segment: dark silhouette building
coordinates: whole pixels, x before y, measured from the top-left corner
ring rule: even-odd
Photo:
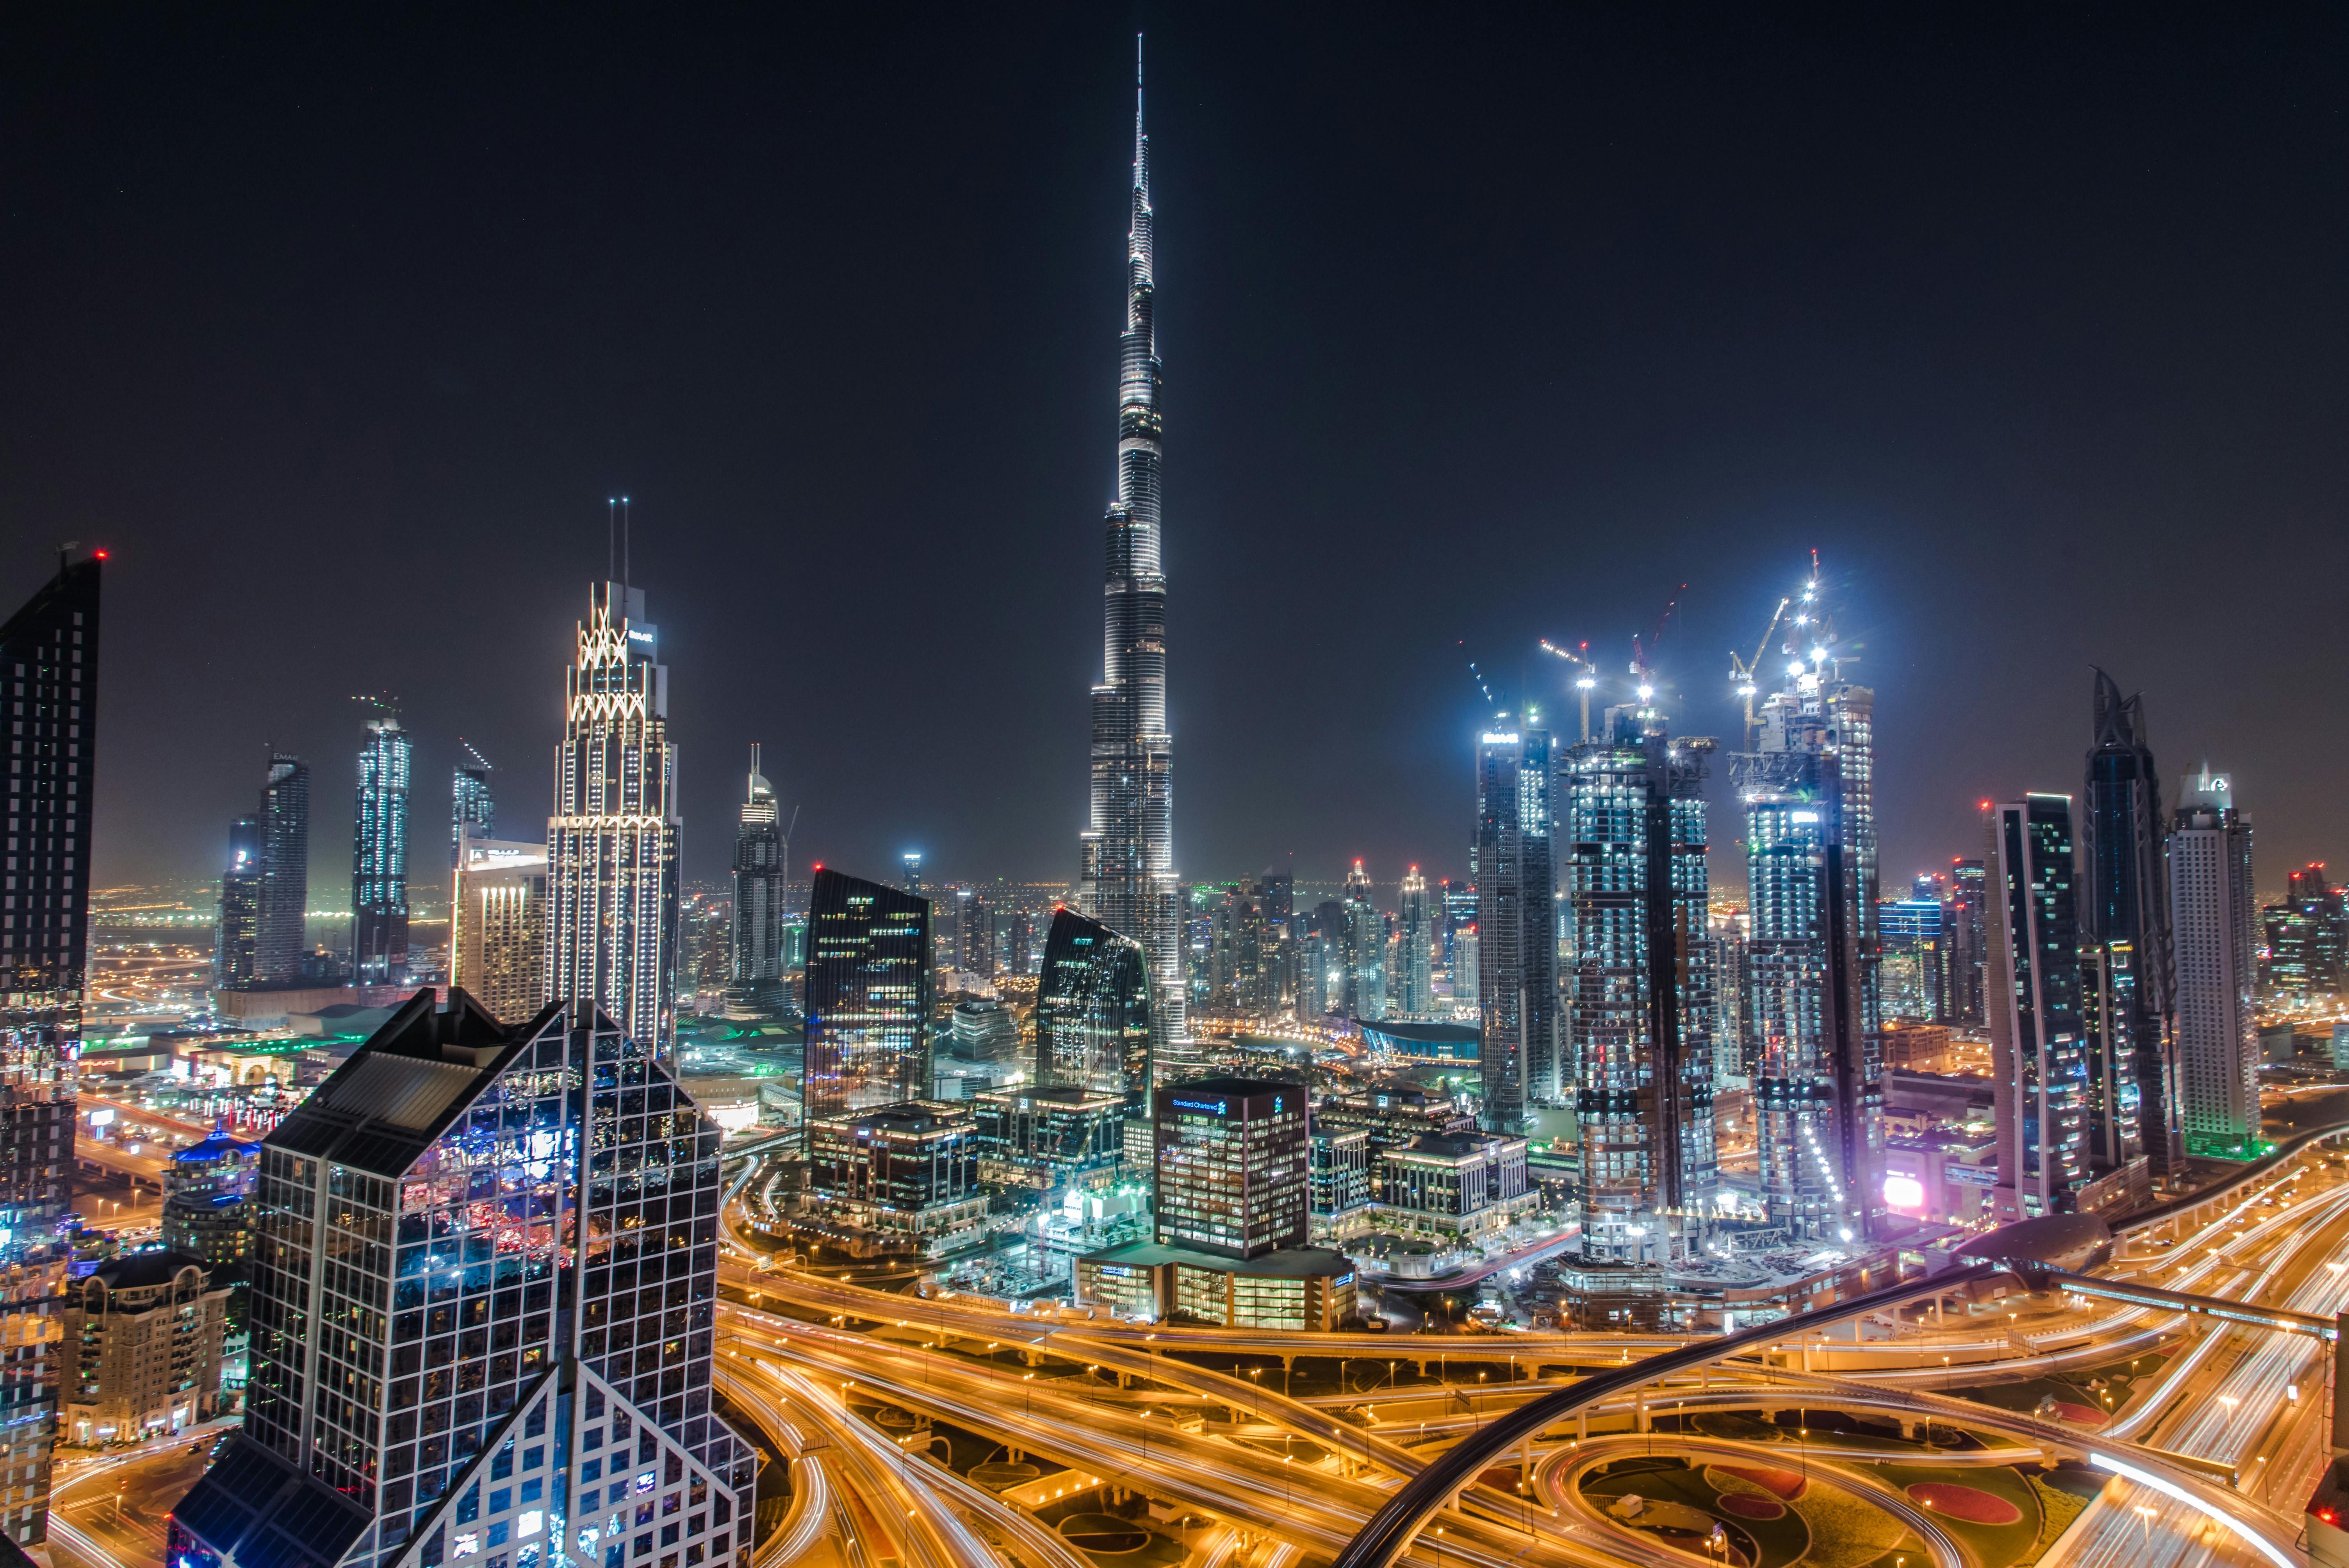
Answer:
[[[213,983],[216,988],[226,990],[251,989],[257,974],[263,877],[261,860],[262,824],[256,817],[240,817],[232,821],[228,859],[221,879],[216,927]]]
[[[2166,1178],[2182,1169],[2183,1149],[2171,1017],[2174,989],[2171,929],[2164,855],[2168,828],[2140,696],[2123,697],[2114,680],[2100,668],[2095,672],[2094,744],[2087,754],[2083,813],[2083,885],[2079,900],[2082,950],[2088,1001],[2096,1033],[2091,1049],[2102,1061],[2128,1063],[2135,1088],[2121,1089],[2122,1110],[2136,1117],[2137,1137],[2153,1177]]]
[[[930,901],[914,893],[817,866],[811,888],[808,955],[803,980],[805,1124],[836,1121],[927,1096],[931,1076],[930,1026],[936,984],[930,962]]]
[[[304,981],[310,810],[310,776],[305,764],[289,754],[272,755],[260,798],[260,883],[253,984],[257,986],[293,985]]]
[[[734,856],[730,967],[725,996],[728,1016],[745,1018],[765,1016],[784,1008],[783,892],[786,873],[783,836],[772,788],[761,771],[760,748],[754,744],[745,801],[741,806]]]

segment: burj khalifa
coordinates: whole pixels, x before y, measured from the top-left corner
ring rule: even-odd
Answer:
[[[1178,1079],[1197,1064],[1185,1022],[1181,911],[1172,851],[1171,746],[1166,710],[1166,592],[1162,562],[1160,362],[1154,346],[1154,221],[1143,110],[1140,41],[1137,37],[1134,144],[1127,271],[1127,316],[1121,342],[1116,498],[1107,512],[1103,678],[1092,691],[1091,825],[1082,835],[1078,900],[1081,913],[1143,944],[1153,975],[1151,1078],[1154,1085]]]

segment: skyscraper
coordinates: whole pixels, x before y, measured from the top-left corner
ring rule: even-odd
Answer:
[[[459,743],[464,756],[452,771],[452,870],[463,865],[463,844],[468,838],[495,838],[495,804],[490,779],[492,768],[476,748],[460,738]]]
[[[2349,903],[2344,903],[2344,889],[2328,885],[2323,862],[2313,862],[2288,874],[2288,892],[2282,903],[2266,906],[2261,911],[2266,954],[2261,979],[2261,987],[2282,1005],[2304,1007],[2325,1004],[2343,990],[2345,964],[2349,964]]]
[[[1417,865],[1411,866],[1400,887],[1397,915],[1401,954],[1392,986],[1393,1010],[1407,1019],[1431,1016],[1434,1007],[1433,986],[1433,960],[1436,939],[1435,910],[1430,900],[1428,884]]]
[[[245,1422],[173,1512],[167,1558],[181,1568],[305,1563],[374,1568],[467,1560],[561,1565],[655,1563],[654,1540],[714,1568],[747,1561],[752,1537],[753,1453],[710,1408],[720,1133],[639,1040],[596,1013],[549,1006],[523,1025],[502,1026],[459,990],[444,1004],[415,997],[264,1140],[254,1207],[260,1238],[252,1270],[252,1378]]]
[[[2132,1063],[2138,1124],[2134,1141],[2146,1153],[2152,1176],[2166,1177],[2182,1170],[2183,1146],[2177,1114],[2176,1067],[2170,1024],[2173,983],[2168,881],[2162,862],[2166,821],[2140,696],[2123,698],[2111,676],[2095,670],[2092,746],[2086,756],[2083,819],[2085,886],[2080,899],[2082,934],[2100,1057]]]
[[[1372,886],[1360,860],[1355,861],[1345,880],[1340,953],[1344,974],[1344,1008],[1349,1020],[1381,1020],[1386,1016],[1386,946],[1382,922],[1374,902]]]
[[[1997,1163],[1992,1211],[2002,1222],[2104,1206],[2088,1189],[2098,1177],[2099,1132],[2123,1134],[2122,1159],[2137,1161],[2134,1063],[2113,1060],[2102,1073],[2094,1070],[2084,1009],[2075,862],[2069,796],[2033,793],[1987,812],[1988,970]]]
[[[1734,758],[1733,785],[1745,808],[1750,917],[1747,971],[1755,1056],[1753,1070],[1763,1194],[1770,1217],[1802,1240],[1839,1241],[1864,1236],[1883,1206],[1877,1173],[1882,1094],[1875,973],[1878,879],[1872,799],[1872,691],[1842,679],[1832,634],[1822,624],[1812,640],[1807,616],[1787,645],[1786,684],[1765,701],[1756,724],[1758,750]]]
[[[1171,744],[1166,708],[1166,586],[1162,564],[1160,363],[1154,346],[1154,219],[1142,99],[1140,45],[1137,39],[1134,149],[1127,271],[1128,311],[1121,345],[1116,497],[1106,517],[1104,678],[1092,692],[1091,824],[1081,839],[1078,911],[1142,943],[1159,994],[1154,1012],[1154,1068],[1165,1082],[1185,1076],[1198,1062],[1186,1024],[1182,905],[1172,851]]]
[[[231,826],[228,859],[221,878],[215,940],[213,985],[220,990],[251,989],[256,977],[262,881],[260,821],[254,817],[235,818]]]
[[[1477,983],[1482,1021],[1480,1072],[1484,1100],[1481,1119],[1486,1130],[1514,1136],[1528,1130],[1535,1108],[1561,1102],[1553,792],[1552,738],[1528,717],[1519,727],[1490,728],[1481,735],[1477,754]]]
[[[67,1287],[67,1252],[57,1240],[57,1222],[67,1212],[76,1132],[73,1063],[79,1055],[88,974],[90,800],[95,771],[101,556],[60,562],[58,573],[0,627],[0,666],[13,736],[6,824],[15,890],[0,917],[0,1336],[10,1348],[0,1359],[0,1403],[9,1413],[0,1430],[0,1463],[15,1480],[0,1496],[0,1531],[24,1546],[45,1542],[60,1367],[51,1335]]]
[[[1927,878],[1929,885],[1911,898],[1881,901],[1878,907],[1880,939],[1879,971],[1882,1011],[1886,1016],[1914,1022],[1939,1022],[1945,1013],[1944,986],[1945,904]]]
[[[2174,956],[2176,1047],[2183,1139],[2189,1155],[2249,1159],[2260,1137],[2255,959],[2258,938],[2252,878],[2251,825],[2233,806],[2229,779],[2210,773],[2206,764],[2201,775],[2188,775],[2167,847]]]
[[[392,713],[367,722],[358,764],[353,871],[355,976],[359,985],[401,984],[407,979],[409,905],[407,888],[406,834],[411,765],[411,744]]]
[[[1054,911],[1036,995],[1034,1080],[1040,1088],[1080,1091],[1123,1102],[1124,1159],[1138,1171],[1149,1167],[1152,1118],[1150,1109],[1153,991],[1144,952],[1137,942],[1065,907]]]
[[[1952,860],[1945,925],[1948,937],[1949,1021],[1955,1025],[1978,1028],[1986,1026],[1983,965],[1987,942],[1983,862],[1978,859],[1957,858]]]
[[[930,1026],[936,981],[930,960],[930,902],[922,896],[817,867],[811,890],[809,954],[804,975],[804,1121],[836,1121],[926,1096],[931,1078]]]
[[[591,590],[588,618],[578,626],[575,663],[566,670],[566,724],[557,758],[556,810],[549,820],[548,999],[595,1005],[656,1057],[666,1057],[672,1035],[679,965],[679,823],[675,795],[676,749],[667,739],[667,671],[657,662],[657,629],[645,620],[645,592],[607,581]]]
[[[1644,703],[1608,708],[1599,736],[1571,748],[1560,774],[1559,824],[1570,966],[1567,976],[1568,1060],[1580,1146],[1584,1256],[1634,1263],[1683,1257],[1697,1236],[1697,1215],[1713,1199],[1717,1170],[1713,1103],[1713,1000],[1711,949],[1705,938],[1709,890],[1703,772],[1711,739],[1670,737],[1661,714]]]
[[[730,973],[725,1005],[730,1017],[756,1017],[777,1012],[784,1006],[783,926],[784,848],[773,789],[761,771],[760,748],[754,742],[744,804],[740,808],[734,857]]]
[[[254,984],[261,985],[293,985],[304,979],[306,908],[310,780],[306,766],[297,758],[279,752],[272,756],[260,797],[261,867]]]
[[[472,835],[464,841],[465,857],[457,872],[452,898],[451,980],[502,1022],[519,1023],[535,1016],[545,998],[548,864],[546,843],[500,841]]]

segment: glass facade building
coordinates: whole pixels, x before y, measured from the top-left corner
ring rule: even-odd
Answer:
[[[495,838],[495,802],[491,782],[492,766],[472,746],[460,738],[459,744],[465,756],[452,769],[451,822],[452,841],[451,871],[463,865],[463,845],[469,838]]]
[[[1410,866],[1399,891],[1397,913],[1398,951],[1391,988],[1391,1013],[1411,1020],[1433,1016],[1434,1006],[1433,977],[1436,934],[1435,910],[1426,880],[1417,865]]]
[[[1340,934],[1340,955],[1343,972],[1343,1009],[1349,1021],[1377,1021],[1386,1017],[1387,995],[1385,925],[1374,902],[1372,886],[1361,861],[1355,861],[1344,882],[1342,925]]]
[[[2175,812],[2168,846],[2175,985],[2175,1032],[2183,1138],[2189,1155],[2243,1159],[2254,1152],[2261,1137],[2256,1003],[2257,913],[2252,885],[2251,826],[2233,806],[2229,780],[2206,771],[2188,777],[2184,801]]]
[[[1243,1262],[1308,1243],[1309,1183],[1306,1094],[1298,1086],[1239,1078],[1206,1078],[1155,1090],[1155,1212],[1158,1242]]]
[[[215,989],[251,989],[257,976],[263,877],[261,862],[261,826],[257,818],[241,817],[231,822],[228,859],[221,879],[216,921],[213,978]]]
[[[407,978],[409,926],[406,839],[412,756],[410,742],[393,715],[368,721],[359,758],[355,821],[353,875],[355,977],[359,985],[399,984]]]
[[[68,1257],[57,1232],[67,1211],[76,1127],[75,1064],[80,1053],[88,959],[91,793],[95,771],[101,560],[61,561],[57,574],[0,627],[0,679],[11,726],[5,898],[0,898],[0,1463],[10,1478],[0,1496],[0,1532],[22,1546],[45,1542],[63,1353],[57,1308],[65,1297]]]
[[[265,986],[295,985],[305,977],[310,806],[310,776],[306,765],[295,757],[279,752],[271,757],[260,797],[261,873],[255,984]]]
[[[1092,1094],[1114,1097],[1129,1105],[1139,1120],[1149,1102],[1152,998],[1146,955],[1139,943],[1068,908],[1057,909],[1049,930],[1035,1014],[1035,1080],[1039,1087],[1083,1089]]]
[[[1154,225],[1137,45],[1134,139],[1127,259],[1127,321],[1120,344],[1116,498],[1106,516],[1103,680],[1092,689],[1089,826],[1081,837],[1077,906],[1081,913],[1141,943],[1154,983],[1152,1067],[1166,1081],[1187,1074],[1198,1060],[1187,1029],[1184,917],[1172,846],[1171,743],[1166,707],[1167,591],[1162,559],[1160,362],[1154,341]]]
[[[1705,938],[1709,895],[1704,768],[1710,739],[1671,738],[1653,707],[1608,708],[1599,737],[1571,748],[1560,773],[1559,805],[1568,963],[1566,980],[1568,1055],[1579,1147],[1583,1255],[1627,1262],[1661,1261],[1685,1255],[1716,1187],[1713,952]]]
[[[785,851],[773,789],[761,770],[760,748],[754,744],[745,800],[740,809],[733,866],[732,954],[727,1003],[729,1016],[757,1016],[781,1010],[785,999],[783,951]]]
[[[545,940],[548,872],[546,844],[472,837],[466,840],[452,903],[451,952],[454,981],[499,1019],[516,1024],[533,1016],[543,1003],[546,985]]]
[[[1477,879],[1475,962],[1482,1030],[1480,1053],[1484,1126],[1490,1130],[1514,1135],[1526,1130],[1536,1108],[1560,1104],[1567,1086],[1561,1068],[1552,742],[1547,731],[1526,723],[1514,729],[1495,728],[1482,734],[1477,749],[1477,833],[1475,847]]]
[[[2081,1192],[2095,1176],[2094,1126],[2111,1108],[2098,1104],[2098,1086],[2091,1077],[2086,1024],[2084,1013],[2072,804],[2068,795],[2033,794],[1989,810],[1985,861],[1992,900],[1988,979],[1998,1180],[1992,1192],[1993,1212],[2002,1221],[2034,1217],[2079,1209]],[[2115,1064],[2131,1095],[2125,1110],[2134,1158],[2135,1081],[2128,1064]]]
[[[578,627],[574,663],[566,672],[566,729],[558,750],[554,813],[548,821],[548,999],[596,1006],[657,1054],[667,1054],[672,1036],[680,964],[679,820],[675,799],[677,752],[667,738],[667,669],[657,662],[657,629],[646,621],[644,592],[608,581],[592,589],[588,617]]]
[[[2163,862],[2167,825],[2141,696],[2124,697],[2110,676],[2095,670],[2094,742],[2086,756],[2082,819],[2081,928],[2089,997],[2096,1006],[2094,1031],[2103,1059],[2128,1062],[2137,1078],[2133,1102],[2139,1120],[2132,1140],[2147,1157],[2152,1175],[2165,1177],[2183,1171],[2184,1150],[2178,1109],[2175,1055],[2170,1023],[2173,981],[2168,879]]]
[[[424,1568],[478,1555],[482,1568],[731,1566],[749,1548],[753,1453],[710,1408],[720,1130],[699,1113],[648,1048],[603,1016],[551,1005],[526,1024],[505,1026],[458,990],[445,1005],[420,992],[264,1140],[254,1198],[258,1233],[252,1276],[253,1368],[246,1422],[173,1513],[171,1552],[191,1568],[225,1564]]]
[[[1878,964],[1882,1013],[1888,1018],[1916,1022],[1941,1022],[1945,1008],[1945,905],[1940,898],[1920,896],[1880,902],[1878,908],[1880,945]]]
[[[930,962],[930,902],[919,895],[818,867],[811,887],[809,955],[804,973],[804,1116],[808,1128],[924,1098],[931,1081],[930,1026],[935,982]]]

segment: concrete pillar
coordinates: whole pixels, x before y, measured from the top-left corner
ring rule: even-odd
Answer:
[[[1588,1409],[1577,1411],[1577,1441],[1587,1440],[1588,1436]]]

